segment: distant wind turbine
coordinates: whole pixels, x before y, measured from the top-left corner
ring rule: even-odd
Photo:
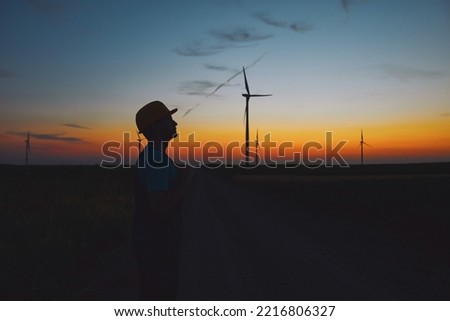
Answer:
[[[27,135],[27,139],[25,141],[26,148],[25,159],[25,165],[28,166],[28,161],[30,149],[30,132],[28,132]]]
[[[361,165],[364,165],[364,154],[363,150],[364,150],[363,146],[366,145],[370,147],[372,147],[372,146],[368,144],[364,141],[363,134],[363,130],[361,130],[360,146],[361,158]]]
[[[243,71],[245,83],[246,92],[241,95],[246,98],[246,104],[244,116],[245,126],[246,124],[245,139],[245,151],[246,155],[245,156],[246,163],[248,166],[249,160],[249,108],[249,101],[251,97],[258,97],[273,96],[270,94],[251,94],[250,91],[245,71],[245,67],[243,67]]]
[[[259,152],[258,154],[259,148],[259,144],[258,131],[259,131],[257,128],[256,137],[255,144],[256,150],[255,161],[255,165],[258,165],[259,161]]]

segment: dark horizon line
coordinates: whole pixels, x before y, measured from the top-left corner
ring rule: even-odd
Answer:
[[[238,163],[234,164],[222,164],[218,165],[213,163],[202,163],[200,167],[229,167],[233,168],[240,167],[248,169],[265,167],[270,168],[270,166],[276,166],[276,168],[307,168],[311,169],[338,168],[365,167],[374,166],[408,166],[421,165],[425,166],[434,165],[446,165],[450,166],[450,161],[430,161],[408,162],[396,163],[392,162],[386,163],[369,163],[362,165],[358,162],[352,163],[348,163],[349,167],[344,167],[340,165],[324,166],[326,165],[314,166],[314,164],[299,164],[294,162],[283,164],[272,163],[260,164],[256,166],[252,165],[248,167],[243,166]],[[0,163],[0,167],[21,167],[19,166],[27,167],[68,167],[72,166],[85,167],[89,167],[96,166],[101,167],[101,165],[100,163],[86,164],[30,164],[28,165],[22,164]],[[130,164],[128,163],[124,164],[111,164],[102,166],[106,168],[120,167],[129,168],[137,167],[135,163]]]

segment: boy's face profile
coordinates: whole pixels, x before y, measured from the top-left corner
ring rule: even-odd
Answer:
[[[155,125],[155,129],[157,130],[159,135],[164,141],[168,141],[177,136],[177,133],[176,128],[177,124],[173,119],[171,115],[169,115],[162,117]]]

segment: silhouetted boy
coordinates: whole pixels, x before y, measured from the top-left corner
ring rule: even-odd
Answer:
[[[135,213],[133,233],[133,246],[138,265],[140,276],[140,300],[175,300],[177,291],[179,258],[182,219],[180,211],[182,198],[192,177],[192,168],[177,168],[165,152],[170,140],[177,135],[176,130],[177,123],[170,116],[178,110],[176,109],[170,111],[164,104],[158,101],[154,101],[141,108],[136,115],[136,122],[139,132],[145,135],[148,141],[146,148],[139,154],[137,165],[137,174],[135,180]]]

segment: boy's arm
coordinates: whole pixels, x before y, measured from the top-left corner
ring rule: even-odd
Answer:
[[[167,191],[154,191],[148,192],[148,199],[150,212],[154,215],[158,217],[164,216],[177,206],[181,200],[187,189],[191,181],[193,175],[193,171],[191,167],[187,167],[179,169],[179,178],[176,184],[172,188]]]

